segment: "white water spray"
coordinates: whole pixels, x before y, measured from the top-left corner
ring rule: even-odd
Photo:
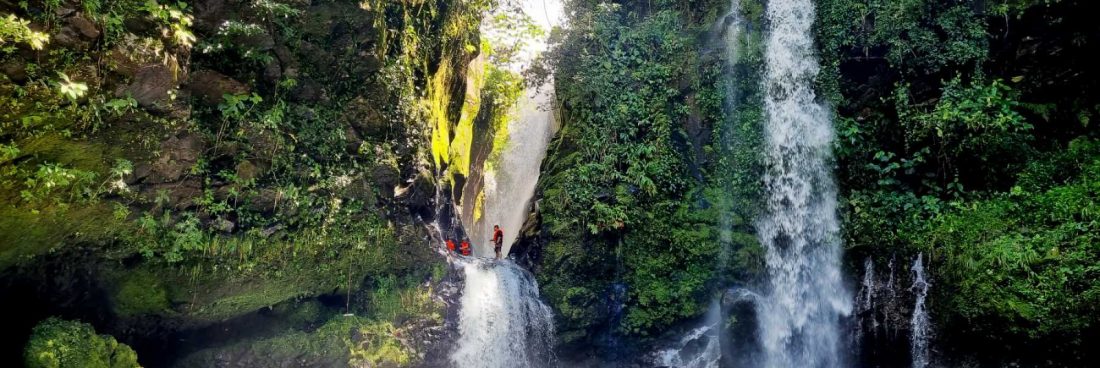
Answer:
[[[912,364],[913,368],[924,368],[930,365],[929,350],[931,335],[930,319],[927,311],[925,307],[925,301],[931,284],[926,280],[924,271],[923,258],[923,254],[919,254],[912,267],[913,281],[911,288],[915,295],[915,300],[911,322],[911,348]]]
[[[842,365],[840,318],[851,313],[851,297],[842,282],[839,264],[841,253],[838,235],[839,227],[836,211],[836,191],[830,170],[833,135],[830,112],[816,100],[813,85],[819,69],[815,56],[811,29],[815,12],[812,0],[771,0],[766,8],[769,25],[765,56],[766,71],[764,78],[766,125],[765,157],[768,169],[764,177],[765,190],[768,195],[765,213],[757,224],[759,237],[766,248],[766,258],[770,288],[757,308],[760,324],[760,339],[766,367],[836,367]]]
[[[474,258],[457,261],[464,267],[465,286],[461,301],[459,328],[460,340],[458,348],[450,357],[455,367],[472,368],[519,368],[552,367],[554,358],[552,352],[554,332],[551,309],[539,299],[539,291],[533,275],[510,261],[492,261]]]

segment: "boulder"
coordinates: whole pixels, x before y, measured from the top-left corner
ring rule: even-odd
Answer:
[[[80,13],[71,13],[73,14],[61,20],[61,26],[56,34],[51,37],[51,42],[64,47],[82,50],[88,49],[94,41],[98,39],[101,33],[96,24],[85,17]]]
[[[81,36],[88,40],[93,40],[98,39],[101,33],[96,24],[85,17],[81,14],[77,14],[66,19],[68,23],[74,30],[78,31]]]
[[[246,192],[245,207],[250,210],[257,212],[273,212],[281,200],[281,196],[278,191],[269,188],[259,189],[260,190]]]
[[[157,36],[158,26],[157,22],[149,15],[142,15],[140,16],[135,16],[127,17],[123,22],[124,28],[129,32],[145,36]]]
[[[298,78],[301,66],[294,54],[284,45],[278,45],[274,47],[274,52],[281,66],[281,69],[284,75],[289,78]]]
[[[17,83],[24,83],[27,79],[26,66],[26,62],[19,58],[15,58],[0,65],[0,73],[4,74],[10,81]]]
[[[255,157],[270,158],[278,147],[280,143],[280,137],[273,131],[252,126],[244,127],[244,134],[247,139],[248,144],[245,148]],[[259,160],[252,163],[260,164]]]
[[[241,182],[248,182],[256,179],[263,173],[263,169],[250,161],[244,160],[237,164],[235,168],[235,174]]]
[[[368,137],[381,137],[393,132],[393,127],[383,114],[381,110],[381,105],[378,101],[373,103],[362,96],[358,96],[347,104],[344,109],[345,113],[340,116],[344,123],[353,127],[363,136]]]
[[[226,6],[226,0],[199,0],[194,3],[194,22],[196,29],[208,32],[216,30],[229,15]]]
[[[322,85],[312,79],[304,78],[299,80],[298,84],[292,92],[290,96],[292,100],[298,102],[313,103],[325,100],[325,92]]]
[[[301,41],[299,47],[298,54],[305,63],[310,64],[315,70],[330,71],[334,68],[334,66],[336,59],[329,51],[325,49],[307,41]]]
[[[370,173],[371,181],[375,183],[381,190],[383,192],[396,189],[400,184],[400,174],[397,168],[392,165],[383,162],[379,162],[372,167]]]
[[[280,63],[276,60],[272,60],[267,63],[264,70],[264,81],[271,85],[276,85],[282,77],[283,73]]]
[[[186,134],[179,137],[172,137],[162,143],[159,156],[151,164],[150,172],[145,181],[149,183],[165,183],[178,181],[191,170],[200,157],[204,146],[202,141],[196,134]]]
[[[154,111],[161,112],[167,111],[172,105],[170,92],[176,87],[175,75],[167,66],[160,64],[150,64],[139,67],[134,74],[133,79],[129,85],[122,88],[116,92],[116,96],[121,97],[128,95],[135,99],[141,107]]]
[[[436,187],[435,181],[430,172],[426,170],[422,170],[418,175],[403,185],[397,186],[394,190],[394,198],[406,206],[412,214],[417,215],[424,219],[430,219],[434,217],[435,212],[433,203],[435,195]]]
[[[232,233],[235,228],[235,223],[227,219],[219,217],[210,224],[212,228],[222,232],[228,234]]]
[[[194,206],[194,199],[202,197],[203,192],[201,182],[198,178],[191,178],[180,182],[153,184],[144,186],[141,192],[142,197],[147,201],[154,204],[162,194],[166,197],[167,202],[162,204],[170,208],[179,209],[186,209]]]
[[[209,106],[214,107],[223,102],[225,94],[236,95],[249,93],[250,90],[248,86],[216,71],[208,70],[202,70],[192,73],[188,87],[194,97],[203,103]]]

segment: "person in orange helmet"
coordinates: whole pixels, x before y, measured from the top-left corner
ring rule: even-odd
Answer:
[[[471,248],[469,243],[468,240],[464,239],[461,243],[460,248],[461,254],[464,256],[470,256],[471,254]]]
[[[450,253],[451,252],[456,252],[456,246],[453,240],[449,239],[447,240],[446,241],[446,245]]]

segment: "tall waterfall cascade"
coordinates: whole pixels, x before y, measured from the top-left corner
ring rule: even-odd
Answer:
[[[532,274],[512,262],[506,261],[497,262],[481,259],[461,260],[466,286],[460,301],[459,322],[460,343],[450,358],[456,367],[499,368],[523,368],[552,367],[554,358],[551,349],[554,333],[551,308],[539,299],[538,287]]]
[[[510,260],[492,260],[494,252],[490,242],[494,226],[499,224],[504,232],[503,252],[506,256],[526,218],[540,173],[540,167],[554,129],[554,113],[550,106],[554,98],[552,85],[548,82],[541,86],[526,88],[509,115],[507,144],[500,148],[499,158],[485,163],[481,176],[483,182],[481,207],[477,218],[471,213],[461,213],[461,220],[474,247],[475,257],[456,259],[463,272],[465,281],[460,301],[457,349],[449,356],[454,367],[471,368],[538,368],[554,366],[554,330],[552,309],[540,300],[538,285],[533,275]],[[523,0],[523,11],[548,32],[563,16],[561,2],[551,0]],[[536,40],[521,50],[518,64],[498,66],[520,73],[542,51],[547,48],[546,40]]]
[[[813,0],[770,0],[766,14],[769,26],[766,37],[764,88],[765,94],[765,162],[764,188],[767,197],[764,214],[757,221],[758,236],[766,249],[768,288],[756,309],[760,323],[758,336],[763,353],[762,367],[837,367],[843,365],[841,318],[852,313],[852,299],[842,280],[840,268],[841,250],[835,185],[831,174],[833,131],[829,110],[817,101],[813,87],[819,68],[815,57],[811,26],[816,18]]]
[[[494,249],[488,245],[493,233],[493,225],[500,225],[504,235],[502,254],[507,255],[526,219],[531,206],[530,200],[534,193],[540,174],[540,166],[557,125],[552,104],[555,99],[553,85],[549,78],[540,86],[527,86],[510,114],[510,120],[507,124],[508,138],[498,161],[486,163],[482,176],[483,182],[481,210],[462,214],[462,221],[469,234],[476,255],[486,257],[494,256]],[[564,16],[561,2],[554,0],[521,0],[524,12],[539,26],[549,34],[550,29],[559,24]],[[521,74],[538,55],[549,47],[546,39],[535,39],[525,45],[511,65],[500,66]],[[490,35],[495,30],[487,29]]]
[[[912,360],[912,368],[924,368],[930,366],[929,349],[931,337],[930,317],[925,307],[925,303],[930,286],[925,276],[923,254],[919,254],[912,267],[913,281],[911,288],[915,296],[913,311],[911,319],[911,335],[910,340]]]
[[[527,88],[514,110],[514,118],[508,125],[509,138],[497,166],[487,166],[484,174],[484,200],[481,218],[465,221],[472,241],[475,245],[476,255],[486,257],[495,256],[492,247],[488,245],[493,233],[493,225],[500,225],[504,234],[502,253],[507,255],[511,245],[517,237],[530,209],[530,200],[533,196],[540,173],[540,166],[552,135],[554,118],[550,105],[554,98],[552,87],[548,84],[538,88]],[[476,247],[482,244],[487,246]]]

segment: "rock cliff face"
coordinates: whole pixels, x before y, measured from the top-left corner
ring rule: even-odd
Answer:
[[[28,43],[6,43],[0,51],[0,280],[0,298],[26,303],[3,303],[4,315],[23,315],[4,335],[25,340],[35,322],[51,315],[81,319],[133,346],[146,366],[170,365],[187,355],[237,341],[234,349],[206,352],[186,360],[201,365],[295,360],[291,355],[271,353],[258,358],[257,351],[290,351],[279,343],[295,339],[317,343],[301,361],[413,364],[426,342],[394,338],[411,330],[426,331],[439,324],[437,301],[418,298],[443,279],[444,267],[429,247],[423,224],[434,216],[437,177],[460,153],[433,163],[432,141],[452,141],[466,102],[468,65],[479,55],[479,23],[486,3],[443,0],[415,1],[97,1],[59,1],[0,2],[0,10],[50,37],[42,50]],[[21,344],[7,344],[0,357],[20,357]],[[159,302],[136,309],[126,307],[151,295]],[[363,316],[351,321],[331,318],[344,312]],[[255,321],[265,321],[281,327],[249,328]],[[282,338],[280,328],[288,328],[298,335]],[[135,274],[151,281],[138,288]],[[353,331],[353,339],[331,338]],[[361,357],[350,359],[347,351],[360,351]]]

